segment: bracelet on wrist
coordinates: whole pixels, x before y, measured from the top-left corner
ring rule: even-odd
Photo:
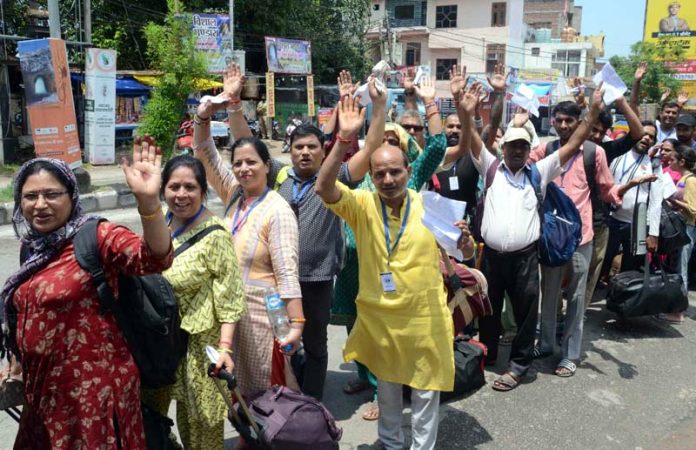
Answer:
[[[198,125],[200,125],[204,123],[210,123],[211,119],[211,117],[205,118],[203,118],[196,113],[197,114],[194,114],[193,122]]]
[[[232,346],[232,342],[229,340],[224,340],[222,339],[218,341],[218,346],[226,346],[229,348],[233,347]]]
[[[297,317],[299,318],[290,318],[289,321],[291,324],[294,323],[304,323],[306,322],[306,318],[302,317]]]
[[[159,203],[157,208],[153,213],[149,214],[143,214],[140,209],[139,205],[137,209],[140,216],[142,220],[147,221],[155,220],[157,218],[161,217],[162,213],[162,207]]]
[[[428,103],[425,106],[426,110],[427,108],[436,107],[437,109],[437,105],[435,101],[432,101]]]
[[[432,117],[440,114],[438,110],[435,110],[426,115],[426,120],[428,120]]]
[[[341,143],[347,144],[351,144],[357,140],[354,138],[344,138],[338,133],[337,132],[336,137],[337,141]]]
[[[218,353],[225,353],[232,354],[234,353],[232,349],[224,347],[218,347],[217,349]]]

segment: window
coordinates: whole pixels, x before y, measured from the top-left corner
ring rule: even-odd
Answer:
[[[449,5],[445,6],[436,6],[436,21],[435,28],[456,28],[457,24],[457,5]]]
[[[415,12],[414,5],[398,5],[394,7],[394,18],[398,20],[406,20],[415,18]]]
[[[505,64],[505,58],[506,46],[503,44],[489,44],[486,48],[486,73],[493,73],[496,65],[500,63],[501,64]]]
[[[492,4],[492,13],[491,26],[495,27],[502,26],[506,26],[506,2],[496,2]]]
[[[380,6],[379,3],[375,3],[374,5],[373,3],[373,9],[374,11],[378,11],[380,10]]]
[[[551,29],[552,27],[552,23],[550,22],[536,22],[529,24],[530,25],[528,26],[534,29]]]
[[[534,56],[539,56],[540,54],[540,48],[538,47],[532,47],[531,50],[531,55]]]
[[[406,43],[406,59],[405,64],[408,66],[421,65],[421,43]]]
[[[577,77],[581,75],[580,72],[581,50],[558,50],[552,57],[552,68],[559,70],[564,77]]]
[[[453,58],[451,59],[436,59],[436,80],[449,80],[449,74],[450,70],[453,66],[457,64],[457,58]]]

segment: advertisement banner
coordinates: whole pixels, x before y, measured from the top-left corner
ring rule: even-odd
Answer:
[[[644,30],[644,40],[658,44],[672,47],[679,46],[685,50],[684,59],[696,59],[696,9],[693,4],[693,0],[672,1],[668,0],[647,0]]]
[[[230,20],[229,15],[207,14],[191,14],[192,31],[196,38],[196,50],[203,53],[208,61],[208,73],[223,73],[230,62],[234,62],[239,65],[242,73],[245,73],[245,52],[240,50],[233,51],[232,46]]]
[[[274,76],[274,72],[266,72],[266,88],[267,110],[267,117],[275,117],[275,97]]]
[[[313,75],[307,75],[307,91],[308,113],[308,117],[314,117],[315,115],[314,87]]]
[[[82,165],[80,149],[65,43],[62,39],[47,39],[18,41],[18,54],[20,61],[27,107],[36,157],[59,158],[66,162],[72,169]]]
[[[268,70],[270,72],[288,74],[312,74],[311,49],[311,44],[309,41],[295,40],[271,37],[265,37],[265,42]]]
[[[85,88],[85,125],[84,134],[85,150],[90,164],[115,164],[115,158],[116,72],[116,52],[112,50],[89,48],[86,53]]]

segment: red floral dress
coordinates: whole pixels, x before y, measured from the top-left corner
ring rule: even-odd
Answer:
[[[13,298],[17,313],[17,342],[21,353],[26,400],[14,449],[116,449],[118,438],[122,449],[144,449],[145,445],[140,402],[140,383],[138,370],[111,313],[100,315],[98,296],[89,274],[79,267],[70,242],[54,260],[17,288]],[[143,240],[125,227],[102,221],[97,229],[100,255],[111,286],[115,288],[118,270],[134,275],[163,271],[171,265],[172,255],[159,259],[152,256]]]

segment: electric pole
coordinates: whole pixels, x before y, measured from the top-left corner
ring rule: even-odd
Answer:
[[[61,38],[60,17],[58,0],[48,0],[49,25],[50,35],[51,38]]]
[[[84,19],[83,17],[84,25],[84,41],[90,44],[92,43],[92,33],[91,10],[91,0],[84,0],[84,13],[83,11]]]
[[[392,40],[390,23],[389,14],[388,10],[385,9],[385,24],[387,36],[386,37],[386,44],[387,62],[393,67],[393,57]]]
[[[229,0],[229,8],[230,30],[230,38],[231,48],[234,54],[234,0]]]

